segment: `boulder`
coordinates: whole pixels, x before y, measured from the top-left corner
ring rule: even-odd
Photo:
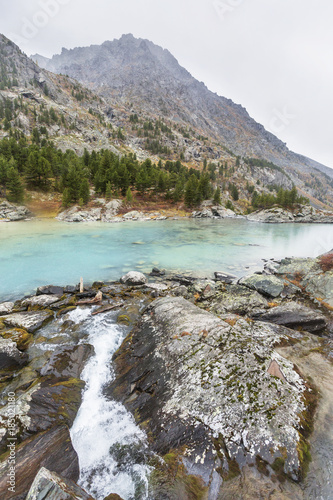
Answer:
[[[37,288],[36,296],[37,295],[55,295],[62,296],[64,292],[64,287],[57,286],[51,285],[45,285],[47,286],[42,286]],[[68,287],[66,287],[66,293],[71,293],[67,289],[70,288]],[[72,293],[75,293],[76,288],[75,290],[75,287],[70,287],[71,288],[74,288],[74,291]]]
[[[43,467],[42,467],[36,476],[25,500],[54,500],[58,499],[65,500],[95,500],[75,483],[69,479],[67,479]]]
[[[15,492],[8,492],[8,475],[10,471],[10,457],[7,453],[0,457],[0,498],[6,499],[22,499],[26,497],[36,475],[41,467],[50,469],[68,479],[77,481],[79,476],[79,467],[77,454],[72,446],[68,427],[61,425],[52,428],[45,432],[42,432],[26,440],[22,443],[16,446],[15,453]]]
[[[147,278],[143,273],[134,271],[130,271],[120,279],[120,282],[129,286],[143,285],[147,283]]]
[[[306,291],[314,297],[320,300],[325,303],[332,308],[333,306],[333,270],[324,273],[320,272],[314,273],[310,273],[302,280],[301,285],[305,287]]]
[[[214,276],[216,281],[219,281],[230,284],[231,283],[237,279],[237,277],[233,275],[227,273],[221,272],[214,272]]]
[[[26,330],[30,333],[33,333],[44,325],[48,321],[53,317],[53,313],[49,311],[36,311],[31,312],[14,313],[6,316],[0,317],[6,326],[15,327],[21,328]]]
[[[16,396],[15,404],[16,408],[16,426],[20,434],[20,440],[24,440],[35,434],[45,431],[53,427],[66,424],[70,427],[73,423],[81,403],[81,397],[85,382],[73,378],[67,379],[58,379],[47,377],[31,381],[28,389],[21,387]],[[10,414],[10,404],[6,402],[6,405],[0,409],[0,422],[2,432],[0,436],[0,453],[6,449],[6,443],[10,434],[10,421],[8,417]]]
[[[232,313],[242,315],[252,315],[257,311],[262,311],[268,308],[268,304],[266,299],[256,291],[240,285],[228,285],[224,290],[217,293],[210,305],[210,310],[216,314],[221,315],[219,314]]]
[[[297,276],[303,276],[314,270],[318,270],[319,266],[315,259],[309,258],[286,258],[282,259],[280,265],[278,265],[275,271],[276,275],[285,276],[289,279],[293,279]]]
[[[238,280],[240,284],[249,288],[257,291],[262,294],[266,296],[275,298],[279,296],[282,292],[285,286],[283,281],[277,277],[269,275],[254,274]]]
[[[40,372],[42,376],[48,376],[52,375],[61,379],[69,377],[79,379],[86,362],[93,353],[94,351],[92,346],[88,344],[81,344],[76,346],[61,347],[54,351],[47,362],[42,368]]]
[[[321,333],[327,326],[327,321],[325,316],[319,312],[294,302],[286,303],[279,306],[274,307],[260,316],[260,320],[282,325],[297,330],[301,329],[313,333]]]
[[[12,302],[2,302],[4,303],[0,303],[0,315],[3,315],[11,313],[14,308],[14,303]]]
[[[218,495],[221,482],[215,483],[215,478],[228,477],[230,473],[237,475],[246,463],[256,467],[258,460],[263,460],[271,472],[278,462],[282,472],[296,480],[301,477],[302,457],[298,452],[302,438],[299,432],[299,415],[306,410],[302,399],[307,391],[305,382],[294,369],[294,365],[276,352],[273,346],[283,340],[288,342],[288,330],[280,326],[233,317],[225,320],[200,309],[182,298],[167,297],[154,301],[145,312],[138,327],[130,333],[114,357],[116,377],[106,390],[108,395],[122,401],[150,434],[153,451],[163,454],[175,453],[182,458],[185,449],[186,469],[201,477],[207,488],[217,488],[214,498],[225,498]],[[275,378],[268,372],[274,360],[284,378]]]
[[[276,223],[287,223],[294,222],[293,214],[289,211],[278,207],[268,209],[255,211],[247,216],[248,220],[253,222]]]
[[[25,351],[33,340],[33,335],[25,330],[23,329],[17,328],[15,328],[11,329],[0,332],[0,334],[4,339],[8,339],[16,343],[17,347],[20,351]]]
[[[30,297],[21,302],[22,307],[23,306],[32,307],[39,306],[43,308],[47,308],[49,305],[53,304],[59,300],[60,300],[61,296],[62,295],[52,295],[42,294],[36,296]]]
[[[17,367],[23,365],[27,360],[27,356],[20,351],[17,347],[17,343],[9,339],[5,339],[0,337],[0,370],[8,369]]]

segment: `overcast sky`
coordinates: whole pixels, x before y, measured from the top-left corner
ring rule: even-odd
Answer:
[[[37,52],[48,57],[60,52],[62,47],[70,48],[100,43],[120,37],[123,33],[131,33],[137,37],[146,38],[169,50],[192,75],[207,85],[209,89],[244,106],[252,116],[286,143],[290,149],[310,157],[333,168],[333,143],[332,132],[333,100],[331,96],[333,85],[333,0],[73,0],[0,0],[1,13],[0,32],[15,41],[25,53],[29,55]]]

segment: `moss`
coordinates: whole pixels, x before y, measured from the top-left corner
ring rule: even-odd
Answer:
[[[131,321],[128,315],[123,314],[118,316],[117,321],[119,324],[123,324],[128,325],[132,322]]]
[[[286,478],[285,471],[284,473],[285,459],[282,457],[277,457],[271,466],[273,470],[274,471],[277,478],[281,483],[285,482]]]
[[[301,481],[302,479],[303,481],[307,474],[309,469],[309,465],[312,460],[310,449],[310,445],[302,436],[297,447],[299,458],[301,465]]]
[[[150,485],[154,492],[155,498],[164,498],[165,493],[171,494],[171,498],[182,498],[188,500],[202,500],[207,497],[208,487],[206,487],[200,477],[192,475],[186,473],[186,470],[181,458],[184,452],[183,448],[178,450],[172,450],[163,457],[163,461],[159,460],[155,457],[151,459],[150,463],[154,468],[150,477]]]
[[[256,458],[256,462],[257,470],[262,474],[266,476],[268,476],[270,475],[269,471],[267,467],[267,462],[263,461],[257,454]]]
[[[29,346],[30,344],[33,340],[33,335],[29,333],[24,329],[18,328],[13,328],[15,329],[6,330],[2,332],[1,331],[1,336],[6,339],[9,339],[17,343],[17,348],[22,351],[26,350]]]

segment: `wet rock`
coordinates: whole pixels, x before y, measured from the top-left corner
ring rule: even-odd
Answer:
[[[37,474],[26,498],[26,500],[54,500],[58,499],[65,500],[95,500],[74,482],[46,469],[45,467],[42,467]]]
[[[77,286],[65,286],[63,290],[63,293],[68,294],[74,294],[79,291],[79,287]]]
[[[55,425],[61,425],[65,424],[71,427],[81,403],[81,393],[84,386],[84,382],[74,378],[58,380],[54,378],[39,378],[26,390],[16,396],[16,423],[17,427],[20,431],[20,439],[24,440],[28,438],[32,435],[49,429]],[[9,409],[9,404],[0,409],[0,420],[1,426],[4,431],[2,437],[0,445],[1,449],[6,445],[6,431],[8,436],[10,423],[8,419]]]
[[[197,282],[197,278],[190,276],[186,276],[178,274],[176,275],[174,275],[167,278],[168,280],[173,281],[180,284],[181,285],[189,286],[193,284],[196,280]]]
[[[33,335],[25,330],[17,328],[12,328],[14,329],[6,330],[1,332],[1,336],[5,339],[7,339],[12,341],[16,343],[17,347],[20,351],[25,351],[29,346],[33,340]]]
[[[43,367],[40,372],[42,376],[47,376],[52,375],[59,378],[63,378],[72,377],[77,379],[80,378],[81,373],[87,361],[94,351],[93,347],[88,344],[79,344],[81,345],[66,347],[61,347],[53,352],[48,362]]]
[[[227,273],[221,272],[214,272],[214,276],[216,281],[220,281],[229,284],[233,283],[237,278],[236,276]]]
[[[70,306],[74,306],[76,303],[76,298],[72,296],[67,296],[65,299],[61,300],[57,300],[57,301],[50,304],[49,307],[51,310],[55,310],[56,311],[63,308]]]
[[[11,313],[14,308],[14,303],[12,302],[2,302],[4,303],[0,303],[0,315],[3,315]]]
[[[154,267],[151,272],[150,275],[153,276],[165,276],[165,271],[163,270],[157,269],[159,268]]]
[[[17,344],[13,341],[8,339],[0,338],[0,370],[8,369],[17,367],[22,366],[27,360],[27,356],[17,349]]]
[[[254,463],[257,455],[271,467],[278,458],[283,464],[283,472],[298,480],[301,475],[301,462],[298,453],[300,438],[298,430],[299,414],[305,410],[303,398],[306,391],[305,383],[294,369],[294,365],[275,352],[274,345],[284,339],[288,341],[288,330],[280,326],[248,321],[235,317],[224,320],[200,309],[184,299],[167,297],[155,301],[149,306],[139,325],[127,338],[115,355],[116,377],[106,392],[121,400],[151,432],[154,451],[164,454],[185,446],[186,463],[196,467],[196,474],[200,474],[206,485],[212,478],[214,473],[222,468],[227,476],[231,467],[240,469],[246,463]],[[284,376],[284,380],[272,377],[268,371],[274,359]]]
[[[64,287],[57,286],[51,285],[45,285],[47,286],[38,287],[37,290],[36,295],[57,295],[62,296],[64,292]],[[65,287],[67,288],[65,289],[71,288],[73,287]],[[71,293],[67,291],[66,291],[66,293]],[[76,289],[75,288],[75,287],[72,288]]]
[[[0,497],[6,499],[25,499],[34,479],[41,467],[50,469],[68,479],[77,481],[79,476],[79,467],[77,455],[72,445],[68,428],[64,425],[54,427],[47,431],[38,434],[18,445],[15,450],[16,454],[15,475],[15,493],[8,492],[8,475],[10,468],[9,457],[3,454],[0,458]]]
[[[41,295],[34,296],[26,299],[21,303],[22,306],[26,306],[31,307],[40,306],[41,308],[45,308],[52,304],[60,300],[61,295],[51,295],[43,294]]]
[[[44,325],[48,321],[53,317],[53,313],[49,311],[38,311],[34,312],[24,312],[11,314],[7,316],[1,317],[5,325],[15,327],[21,328],[26,330],[30,333],[33,333]]]
[[[253,315],[257,310],[261,312],[269,307],[266,299],[256,291],[240,285],[228,285],[224,291],[220,291],[214,298],[210,305],[210,310],[218,315],[226,313],[233,313],[241,315]]]
[[[108,495],[108,496],[103,499],[105,500],[124,500],[117,494],[112,494]]]
[[[327,326],[327,321],[324,315],[307,307],[294,302],[290,302],[276,307],[274,307],[260,316],[260,320],[282,325],[294,329],[301,329],[313,333],[321,333]]]
[[[120,279],[120,282],[129,286],[143,285],[147,283],[147,277],[142,273],[134,271],[130,271]]]
[[[262,294],[266,296],[275,298],[279,296],[282,292],[284,288],[284,282],[276,276],[270,276],[264,275],[254,274],[238,280],[240,284],[249,288],[257,291]]]

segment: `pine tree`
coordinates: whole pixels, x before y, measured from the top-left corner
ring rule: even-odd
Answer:
[[[70,205],[71,201],[71,196],[69,188],[65,188],[63,192],[62,201],[62,205],[66,208]]]
[[[129,186],[126,192],[126,199],[128,203],[132,203],[133,199],[133,196],[130,188]]]
[[[215,205],[220,205],[221,203],[221,194],[220,189],[221,188],[217,187],[214,193],[214,196],[213,201]]]
[[[24,197],[24,189],[18,173],[17,169],[13,167],[10,167],[8,171],[8,181],[7,186],[9,193],[8,192],[8,197],[9,201],[11,201],[19,203],[23,201]]]
[[[111,182],[107,182],[106,186],[105,197],[107,201],[111,200],[112,196],[112,187]]]
[[[83,203],[83,204],[87,204],[90,198],[90,188],[89,183],[87,178],[83,178],[83,179],[80,186],[79,196]]]

